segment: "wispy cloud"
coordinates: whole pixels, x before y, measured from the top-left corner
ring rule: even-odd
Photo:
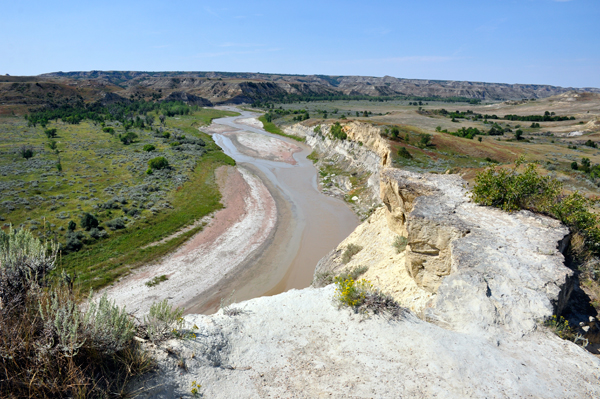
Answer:
[[[262,47],[266,46],[264,44],[252,43],[242,43],[230,42],[226,42],[218,45],[218,47],[230,47],[249,48]]]
[[[418,63],[441,63],[459,59],[459,57],[447,56],[405,56],[401,57],[380,58],[372,59],[365,59],[351,60],[347,61],[348,63],[361,64],[395,64]]]
[[[269,48],[267,49],[260,49],[241,51],[232,51],[214,52],[200,53],[195,55],[195,58],[210,58],[226,56],[233,55],[242,55],[255,54],[271,52],[276,52],[282,50],[281,48]]]

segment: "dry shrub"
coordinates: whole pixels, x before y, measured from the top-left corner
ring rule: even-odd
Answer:
[[[0,308],[0,397],[11,398],[33,397],[38,398],[70,397],[77,398],[122,395],[126,384],[132,376],[150,370],[154,365],[153,360],[143,352],[133,339],[135,326],[127,313],[104,297],[97,303],[90,303],[87,312],[82,312],[76,300],[77,295],[67,277],[51,284],[46,274],[54,268],[56,248],[51,246],[51,251],[27,230],[7,233],[0,232],[0,297],[2,301]]]

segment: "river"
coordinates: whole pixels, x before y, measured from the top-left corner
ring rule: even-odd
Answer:
[[[249,254],[249,261],[235,273],[224,278],[220,284],[209,292],[188,302],[186,306],[186,313],[211,313],[218,309],[221,298],[225,298],[235,291],[233,298],[238,301],[266,295],[273,295],[292,289],[306,288],[311,284],[316,263],[351,233],[359,223],[358,218],[343,201],[325,195],[318,190],[317,171],[307,156],[312,150],[306,145],[284,137],[271,134],[255,125],[240,123],[244,118],[257,117],[256,113],[236,109],[242,116],[215,119],[212,124],[219,125],[221,133],[213,133],[212,137],[225,153],[235,160],[239,168],[245,168],[260,178],[276,200],[278,211],[278,222],[271,240],[255,254]],[[248,142],[248,137],[253,138],[255,134],[263,135],[274,141],[282,141],[299,147],[299,151],[292,154],[295,164],[274,160],[268,153],[257,154],[241,143]]]

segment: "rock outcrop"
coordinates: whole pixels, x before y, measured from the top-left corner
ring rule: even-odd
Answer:
[[[317,266],[316,275],[332,275],[362,266],[369,267],[361,277],[370,280],[376,287],[391,294],[409,310],[397,319],[359,314],[337,305],[335,286],[290,291],[275,296],[252,299],[211,315],[186,315],[186,340],[172,340],[157,347],[147,345],[159,360],[159,371],[134,382],[131,387],[149,398],[176,398],[189,395],[192,381],[202,385],[200,392],[207,397],[246,398],[252,397],[415,398],[600,398],[600,359],[574,343],[560,339],[540,323],[563,309],[573,289],[573,272],[565,266],[564,251],[569,241],[569,230],[555,220],[525,211],[510,213],[472,203],[465,182],[457,175],[420,174],[386,167],[386,158],[371,128],[358,125],[345,128],[350,140],[330,140],[327,126],[316,130],[297,124],[289,133],[303,134],[313,147],[350,165],[357,159],[371,159],[361,166],[376,178],[381,206]],[[360,249],[346,264],[342,263],[342,254],[351,243]]]
[[[379,189],[379,173],[382,168],[391,166],[391,150],[389,144],[381,136],[379,127],[364,122],[353,122],[343,125],[343,129],[347,136],[346,140],[336,139],[330,135],[331,125],[306,126],[300,123],[290,126],[283,130],[287,134],[305,138],[306,142],[317,153],[318,159],[315,166],[322,171],[320,178],[321,188],[324,193],[347,200],[359,216],[364,218],[370,214],[376,206],[381,204]],[[326,173],[332,166],[343,173]]]

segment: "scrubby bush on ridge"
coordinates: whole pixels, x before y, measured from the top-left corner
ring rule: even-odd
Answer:
[[[521,209],[526,209],[556,218],[570,228],[572,235],[569,256],[574,259],[574,267],[579,273],[579,277],[583,285],[588,288],[594,307],[600,308],[600,216],[590,210],[594,202],[577,192],[567,194],[563,192],[561,182],[550,177],[540,175],[535,164],[527,164],[520,173],[519,169],[524,162],[522,158],[515,163],[515,167],[511,169],[498,168],[490,167],[476,176],[473,191],[473,200],[479,204],[497,207],[507,211],[515,211]]]
[[[0,308],[0,397],[7,398],[34,397],[105,397],[123,392],[125,384],[131,376],[150,370],[154,364],[153,360],[140,349],[133,337],[137,327],[126,311],[103,297],[97,302],[90,301],[87,311],[82,311],[77,303],[77,296],[70,278],[65,275],[55,281],[48,279],[48,274],[55,266],[57,251],[56,245],[47,245],[36,238],[27,230],[11,231],[7,234],[0,230],[0,297],[2,302]]]

